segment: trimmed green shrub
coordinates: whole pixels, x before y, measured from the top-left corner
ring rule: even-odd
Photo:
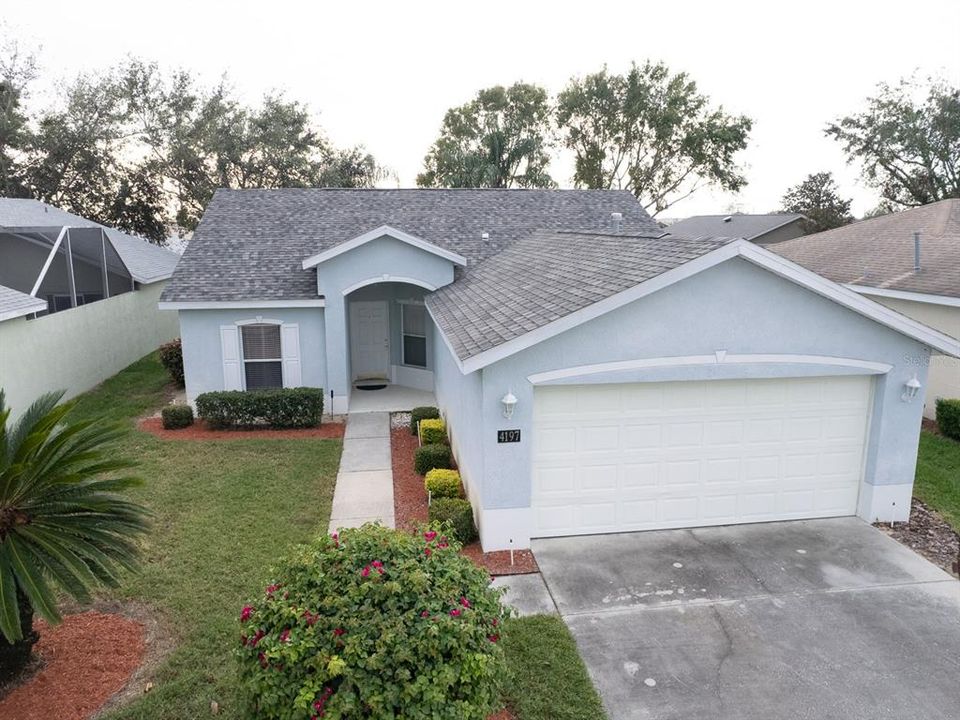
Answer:
[[[163,428],[168,430],[181,429],[190,426],[194,423],[194,415],[191,406],[183,404],[165,406],[161,411],[162,423]]]
[[[220,391],[201,394],[196,399],[197,413],[214,429],[266,426],[273,428],[297,428],[314,427],[320,424],[323,411],[323,390],[318,388],[301,387],[297,388],[269,389],[249,391]]]
[[[431,406],[422,406],[413,408],[411,415],[410,427],[412,435],[417,435],[417,426],[420,421],[426,419],[434,419],[440,417],[439,409]]]
[[[274,570],[264,595],[244,606],[240,616],[239,672],[247,713],[263,720],[327,718],[380,720],[446,718],[482,720],[498,709],[505,665],[498,637],[507,614],[500,605],[500,592],[489,588],[489,574],[458,553],[460,547],[432,530],[416,534],[368,525],[316,540],[298,548]]]
[[[457,470],[440,468],[435,468],[428,471],[425,476],[425,488],[431,495],[432,499],[447,498],[451,497],[456,498],[463,497],[464,493],[460,475]]]
[[[952,439],[960,441],[960,399],[948,399],[940,398],[936,400],[936,420],[939,430],[943,435]]]
[[[427,472],[435,468],[450,468],[451,464],[451,452],[449,446],[441,444],[428,444],[416,449],[414,460],[415,471],[421,475],[426,475]]]
[[[161,345],[159,349],[159,357],[162,364],[166,369],[175,383],[182,387],[184,386],[184,370],[181,339],[178,338],[170,342]]]
[[[447,439],[445,422],[439,418],[427,418],[420,421],[420,437],[423,444],[440,444],[445,443]]]
[[[466,499],[454,498],[440,498],[431,502],[429,509],[429,523],[444,526],[448,526],[456,540],[464,544],[469,544],[477,540],[478,536],[470,503]]]

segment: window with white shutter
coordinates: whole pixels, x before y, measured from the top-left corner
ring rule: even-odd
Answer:
[[[241,332],[244,372],[247,390],[283,387],[283,360],[281,348],[281,326],[277,324],[249,324],[241,326]]]

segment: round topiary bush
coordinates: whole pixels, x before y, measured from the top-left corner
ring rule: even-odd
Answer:
[[[429,507],[429,519],[432,526],[445,526],[448,522],[452,534],[456,540],[464,544],[470,544],[478,539],[478,534],[474,519],[471,505],[468,500],[459,498],[447,497],[433,500]]]
[[[264,595],[242,609],[239,661],[243,687],[255,717],[267,719],[382,719],[402,717],[411,720],[445,717],[481,720],[499,707],[498,687],[504,663],[498,637],[504,616],[499,593],[489,587],[489,575],[458,553],[458,546],[433,530],[414,535],[371,524],[320,539],[298,549],[276,569]]]

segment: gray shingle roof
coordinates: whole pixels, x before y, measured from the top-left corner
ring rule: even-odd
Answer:
[[[46,310],[48,306],[46,302],[30,295],[8,287],[0,285],[0,322]]]
[[[276,190],[219,190],[209,204],[176,272],[163,295],[163,301],[208,301],[316,298],[315,270],[302,270],[302,260],[382,225],[388,225],[467,257],[468,268],[544,227],[589,231],[610,229],[612,212],[622,212],[624,232],[654,231],[659,228],[630,193],[622,191],[456,189],[425,190],[280,189]],[[481,238],[483,232],[489,233],[488,241]]]
[[[29,228],[90,227],[103,228],[127,269],[137,282],[150,283],[169,278],[180,260],[177,254],[139,238],[108,227],[36,200],[26,199],[0,198],[0,228]]]
[[[782,242],[768,247],[774,252],[838,283],[954,297],[960,297],[960,199],[951,199],[879,217],[868,219],[842,227]],[[914,232],[921,232],[921,272],[914,272]]]
[[[731,242],[732,238],[685,238],[657,231],[644,234],[602,234],[538,231],[482,263],[458,281],[426,297],[427,307],[461,360],[465,360],[650,279]]]
[[[671,224],[666,228],[669,232],[690,237],[712,237],[718,236],[741,237],[748,240],[753,240],[775,229],[804,218],[803,214],[791,213],[779,213],[775,214],[738,214],[694,216]]]

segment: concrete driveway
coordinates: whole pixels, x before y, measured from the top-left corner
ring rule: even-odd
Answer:
[[[540,540],[533,545],[545,582],[572,633],[612,720],[640,719],[821,720],[929,720],[960,717],[960,584],[938,568],[857,518],[838,519]]]

